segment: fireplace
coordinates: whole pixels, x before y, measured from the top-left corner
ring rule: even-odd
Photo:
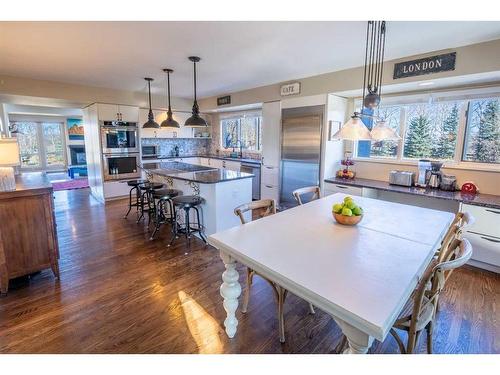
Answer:
[[[69,145],[70,153],[70,159],[71,165],[84,165],[86,164],[86,160],[85,147],[82,145]]]

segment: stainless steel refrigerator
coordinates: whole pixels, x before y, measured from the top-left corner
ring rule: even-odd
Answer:
[[[319,185],[320,171],[321,143],[321,135],[323,119],[324,106],[312,106],[299,108],[285,109],[282,112],[281,178],[280,199],[280,207],[285,208],[297,205],[292,195],[293,190],[303,187]]]

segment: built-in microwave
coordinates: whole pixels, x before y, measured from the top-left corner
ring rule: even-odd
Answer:
[[[145,159],[154,159],[158,157],[158,146],[156,145],[142,145],[141,150],[142,148],[142,158]]]
[[[115,153],[119,154],[128,153],[139,152],[138,131],[137,123],[130,123],[122,122],[118,124],[113,122],[104,121],[100,123],[101,141],[102,150],[103,154],[108,154]]]
[[[103,154],[103,175],[105,181],[127,179],[140,178],[141,172],[139,168],[140,162],[139,153],[133,154]]]

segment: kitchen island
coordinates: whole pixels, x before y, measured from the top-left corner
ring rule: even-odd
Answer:
[[[238,206],[252,201],[252,179],[254,175],[242,172],[170,161],[158,163],[149,163],[142,166],[144,173],[155,182],[163,183],[169,188],[181,190],[184,195],[199,195],[204,201],[201,207],[201,219],[205,234],[210,235],[216,232],[239,225],[240,221],[234,213],[234,208]]]

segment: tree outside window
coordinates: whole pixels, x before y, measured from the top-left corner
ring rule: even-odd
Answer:
[[[462,160],[467,161],[486,163],[500,163],[500,101],[497,97],[492,99],[474,100],[469,103],[467,127],[463,155]]]
[[[239,147],[241,142],[241,146],[244,150],[257,151],[261,149],[261,138],[260,134],[261,120],[261,116],[243,116],[235,118],[225,119],[221,121],[221,143],[224,148]]]
[[[407,112],[406,117],[407,128],[404,143],[404,150],[403,155],[405,158],[416,159],[427,158],[443,160],[453,160],[455,151],[458,130],[459,116],[459,110],[460,102],[442,102],[444,103],[426,104],[417,104],[405,107]]]

